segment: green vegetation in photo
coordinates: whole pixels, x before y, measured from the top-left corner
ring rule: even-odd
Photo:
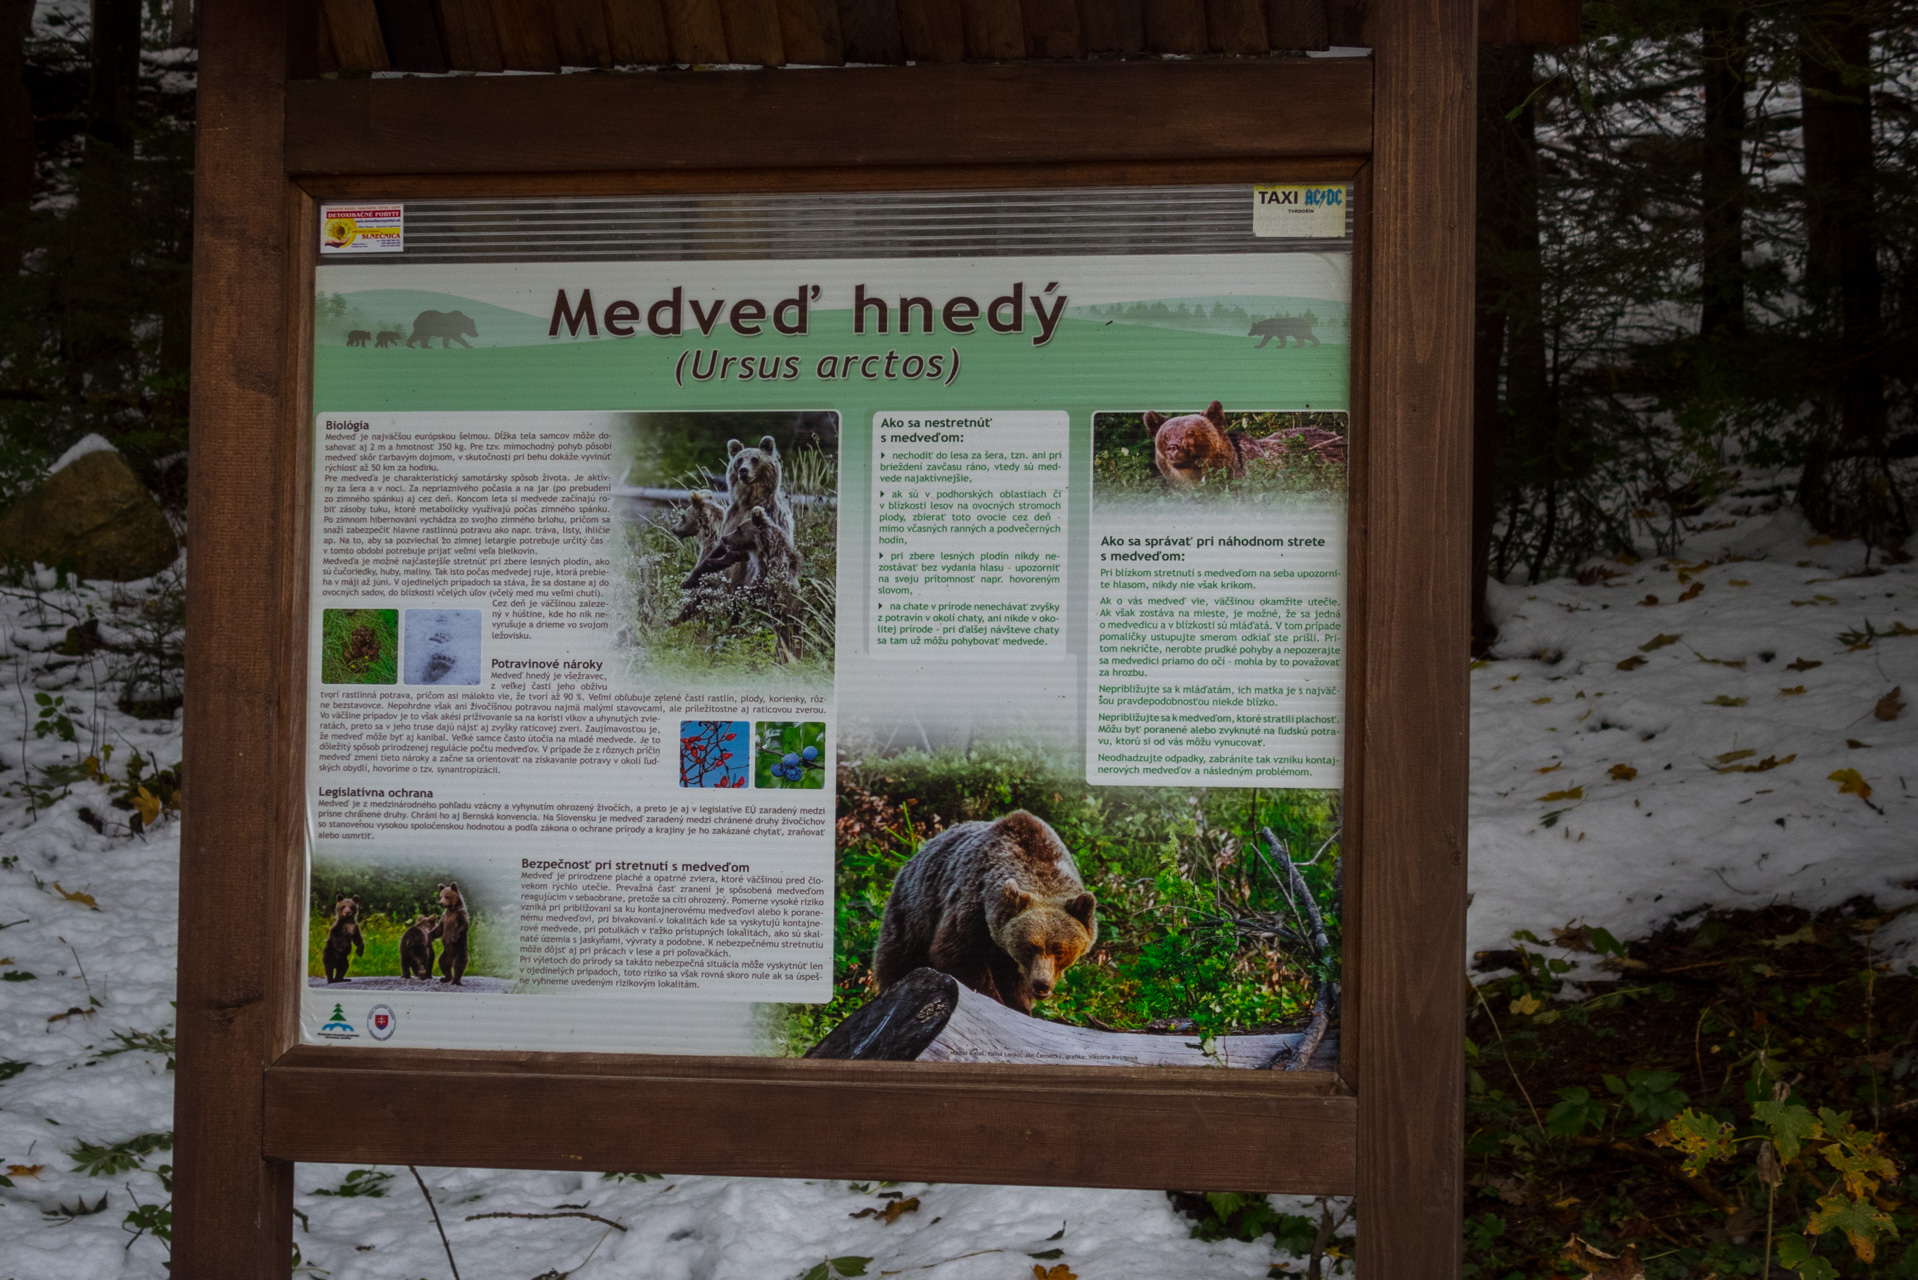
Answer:
[[[911,752],[839,765],[833,995],[830,1004],[785,1006],[783,1051],[799,1055],[876,994],[871,959],[894,878],[923,842],[946,827],[1026,809],[1055,827],[1097,900],[1099,940],[1033,1015],[1079,1026],[1203,1035],[1260,1032],[1304,1024],[1323,976],[1303,946],[1243,936],[1228,917],[1294,920],[1273,872],[1282,851],[1268,848],[1262,834],[1268,827],[1300,862],[1319,855],[1302,873],[1326,920],[1335,965],[1339,949],[1340,794],[1330,791],[1088,787],[1081,773],[1035,750],[1008,746],[962,752]]]
[[[683,585],[701,556],[697,538],[673,532],[687,509],[686,502],[656,507],[616,523],[614,537],[615,631],[624,633],[633,673],[641,682],[706,682],[752,676],[778,676],[783,683],[821,686],[832,679],[836,623],[838,468],[835,437],[820,428],[833,414],[640,414],[629,439],[616,446],[614,464],[635,485],[695,492],[710,489],[726,471],[728,438],[754,445],[768,433],[779,443],[783,490],[791,503],[800,568],[796,588],[772,582],[731,587],[724,572],[708,577],[694,596]]]
[[[1242,477],[1233,477],[1223,469],[1210,472],[1195,487],[1170,489],[1155,467],[1152,434],[1144,424],[1143,413],[1102,412],[1094,415],[1093,477],[1095,502],[1155,500],[1174,505],[1221,498],[1236,503],[1266,503],[1316,495],[1344,496],[1347,490],[1348,464],[1323,459],[1298,440],[1274,456],[1247,458]],[[1227,413],[1227,429],[1260,440],[1277,433],[1311,427],[1346,435],[1349,417],[1345,412],[1288,411],[1253,413]],[[1167,417],[1203,410],[1199,407],[1160,411]]]
[[[314,863],[309,882],[308,976],[325,977],[321,954],[334,921],[334,909],[339,900],[350,896],[359,904],[358,919],[365,946],[364,955],[353,955],[348,977],[401,976],[400,939],[418,915],[439,916],[439,885],[457,878],[469,917],[467,976],[514,977],[517,946],[497,928],[497,919],[488,904],[475,901],[472,882],[437,870],[418,870],[381,865],[323,861]],[[440,940],[433,939],[434,977],[439,977]]]
[[[324,609],[321,678],[324,684],[396,684],[398,677],[399,650],[398,611],[393,609]]]
[[[821,722],[757,722],[754,732],[754,784],[755,788],[823,789],[825,774],[825,724]]]

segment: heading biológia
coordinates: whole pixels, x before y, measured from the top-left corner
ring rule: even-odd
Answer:
[[[557,291],[548,337],[600,336],[632,337],[644,330],[658,337],[682,338],[694,331],[709,338],[722,323],[738,336],[751,338],[766,335],[768,324],[774,334],[796,336],[808,334],[812,311],[822,299],[822,287],[800,284],[792,294],[769,305],[759,298],[689,298],[681,285],[648,304],[623,299],[597,306],[589,287],[571,301],[565,288]],[[1030,343],[1041,347],[1051,340],[1069,300],[1054,281],[1029,292],[1024,282],[1012,284],[1008,293],[986,300],[960,294],[941,300],[854,285],[850,302],[853,334],[974,333],[982,320],[991,331],[1004,334],[1027,334],[1028,310],[1036,326]]]

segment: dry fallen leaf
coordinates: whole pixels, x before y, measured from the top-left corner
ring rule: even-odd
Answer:
[[[1790,687],[1781,687],[1779,691],[1780,696],[1795,696],[1804,694],[1807,686],[1801,685]]]
[[[1722,765],[1727,764],[1756,755],[1756,749],[1742,749],[1722,754],[1715,757],[1716,762]]]
[[[54,882],[54,887],[61,897],[68,901],[83,905],[93,910],[99,910],[95,898],[88,893],[77,891],[66,891],[59,882]]]
[[[1553,697],[1548,695],[1543,697],[1532,699],[1533,705],[1541,705],[1549,703],[1553,701]]]
[[[1896,719],[1905,707],[1901,687],[1896,687],[1877,701],[1873,713],[1876,719],[1889,722]]]
[[[1801,657],[1792,663],[1787,665],[1785,669],[1798,672],[1806,671],[1823,665],[1822,660],[1809,660]]]
[[[1677,643],[1680,638],[1679,634],[1660,634],[1639,647],[1641,652],[1648,652]]]
[[[892,1200],[882,1207],[871,1207],[849,1214],[853,1218],[873,1217],[886,1225],[894,1224],[903,1214],[919,1211],[920,1199],[915,1197]]]
[[[1583,798],[1582,785],[1568,789],[1550,792],[1538,798],[1542,802],[1549,802],[1565,800],[1579,800]]]
[[[1528,1016],[1537,1012],[1542,1007],[1542,1003],[1533,993],[1528,993],[1512,1001],[1510,1005],[1510,1012],[1514,1015],[1523,1015]]]
[[[1714,772],[1725,773],[1761,773],[1795,761],[1797,755],[1793,753],[1784,757],[1768,756],[1755,764],[1743,765],[1732,765],[1716,768]]]
[[[1643,607],[1655,606],[1659,604],[1659,598],[1654,594],[1649,594],[1638,603]]]
[[[7,1167],[7,1174],[12,1177],[30,1177],[37,1178],[44,1168],[41,1164],[28,1165],[18,1164],[12,1164]]]
[[[1564,1254],[1565,1260],[1587,1273],[1591,1280],[1645,1280],[1645,1272],[1639,1260],[1636,1245],[1628,1245],[1622,1253],[1614,1255],[1595,1248],[1574,1235],[1568,1242]]]
[[[1630,671],[1646,665],[1648,660],[1640,655],[1633,655],[1617,663],[1616,668],[1623,671]]]
[[[1615,781],[1624,782],[1633,780],[1637,775],[1637,770],[1628,764],[1620,763],[1612,766],[1608,771],[1608,776]]]
[[[46,1020],[50,1023],[65,1020],[75,1016],[89,1017],[94,1015],[95,1010],[91,1008],[84,1008],[73,1006],[63,1013],[52,1015]]]
[[[1536,769],[1536,773],[1543,774],[1554,772],[1563,768],[1563,762],[1562,761],[1552,765]]]
[[[1733,579],[1728,579],[1728,585],[1738,587],[1748,587],[1751,583],[1747,580]]]
[[[1701,582],[1695,582],[1677,598],[1679,602],[1685,602],[1695,598],[1703,592],[1705,583]]]
[[[1065,1263],[1059,1263],[1048,1269],[1038,1264],[1033,1264],[1033,1274],[1036,1280],[1077,1280],[1076,1273],[1072,1272]]]
[[[1737,698],[1722,694],[1702,704],[1710,706],[1739,707],[1747,705],[1748,700],[1741,697]]]
[[[1844,768],[1835,771],[1828,775],[1828,780],[1840,783],[1839,794],[1854,794],[1868,802],[1873,792],[1871,786],[1855,768]]]

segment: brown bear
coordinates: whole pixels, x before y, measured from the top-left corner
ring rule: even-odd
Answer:
[[[744,562],[749,565],[746,585],[763,581],[787,588],[797,587],[801,559],[789,533],[761,507],[754,506],[747,518],[708,549],[682,585],[689,590],[710,574]]]
[[[400,960],[403,978],[431,979],[433,966],[433,951],[430,928],[439,917],[431,914],[419,914],[403,934],[399,946]]]
[[[1244,475],[1244,463],[1241,449],[1242,433],[1228,433],[1221,402],[1213,401],[1203,413],[1166,418],[1154,412],[1147,412],[1142,419],[1146,428],[1153,433],[1154,465],[1169,486],[1184,488],[1199,484],[1210,471],[1225,470],[1233,479]]]
[[[355,953],[364,956],[364,939],[357,919],[358,903],[349,896],[337,900],[334,920],[323,948],[323,966],[327,982],[331,984],[346,981],[351,957]]]
[[[1086,890],[1069,852],[1048,823],[1021,809],[990,823],[977,821],[954,826],[925,843],[896,877],[885,911],[874,964],[881,991],[923,966],[933,967],[1023,1013],[1052,992],[1064,970],[1084,955],[1097,939],[1094,896]]]
[[[691,494],[688,505],[680,510],[678,520],[669,531],[681,539],[692,538],[702,559],[719,540],[719,532],[727,513],[726,506],[714,501],[710,492],[696,491]]]
[[[441,939],[442,947],[440,962],[442,974],[440,982],[456,986],[461,985],[468,958],[469,915],[456,881],[439,886],[438,898],[442,911],[427,937]]]
[[[758,506],[779,526],[790,540],[795,532],[792,511],[782,485],[782,469],[775,440],[770,435],[763,436],[756,448],[746,446],[736,438],[727,442],[729,460],[726,473],[728,505],[720,530],[721,538],[733,532],[750,519],[751,511]],[[756,562],[742,562],[732,568],[730,580],[735,586],[759,577]]]

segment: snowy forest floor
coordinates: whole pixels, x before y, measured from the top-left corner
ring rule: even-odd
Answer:
[[[1491,588],[1503,635],[1494,660],[1473,666],[1470,949],[1497,950],[1520,928],[1540,934],[1577,922],[1635,937],[1683,910],[1792,902],[1816,911],[1861,894],[1900,906],[1918,893],[1917,780],[1918,564],[1882,565],[1860,545],[1819,540],[1795,513],[1754,492],[1701,515],[1674,557],[1592,566],[1578,579]],[[92,608],[108,641],[134,637],[150,587],[7,591],[0,606],[0,1148],[0,1280],[164,1275],[165,1246],[150,1232],[134,1238],[141,1207],[166,1204],[179,827],[169,818],[143,835],[130,834],[124,770],[134,748],[162,767],[180,759],[179,721],[136,720],[112,705],[109,652],[61,655],[70,625]],[[1198,1242],[1161,1192],[804,1182],[423,1168],[466,1279],[787,1280],[836,1257],[873,1258],[866,1275],[936,1273],[940,1280],[1015,1280],[1062,1266],[1081,1280],[1266,1276],[1275,1262],[1302,1271],[1268,1242]],[[301,1166],[295,1204],[302,1273],[347,1280],[447,1275],[441,1244],[408,1172]],[[116,745],[106,780],[47,790],[26,785],[48,767],[73,766],[103,743]],[[1918,911],[1888,925],[1879,939],[1905,964],[1918,931]],[[531,1220],[485,1214],[591,1214]]]

